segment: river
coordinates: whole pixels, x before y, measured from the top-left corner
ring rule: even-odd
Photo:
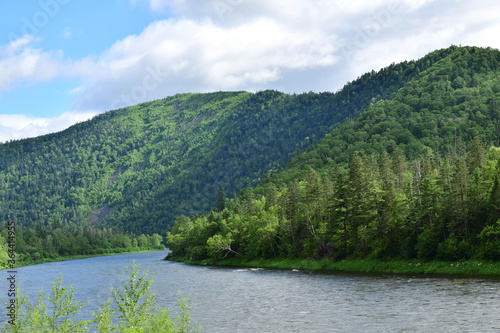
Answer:
[[[164,307],[176,308],[179,290],[183,296],[189,295],[193,307],[192,319],[202,325],[204,332],[413,332],[489,332],[500,331],[500,279],[393,276],[372,276],[331,274],[302,271],[290,271],[192,266],[174,262],[162,261],[168,251],[109,256],[42,264],[18,268],[16,278],[24,293],[36,295],[41,288],[49,292],[51,284],[60,275],[64,277],[63,285],[73,284],[77,301],[90,302],[82,311],[85,315],[103,305],[105,298],[111,298],[109,287],[119,282],[121,273],[135,260],[142,270],[148,270],[155,273],[153,289],[158,291],[157,300]],[[6,299],[7,286],[5,269],[2,298]]]

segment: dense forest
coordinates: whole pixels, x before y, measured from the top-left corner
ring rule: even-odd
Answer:
[[[500,144],[500,55],[499,50],[453,46],[429,54],[421,59],[391,65],[377,72],[372,71],[349,83],[336,93],[285,94],[277,91],[182,94],[105,113],[61,132],[32,139],[14,141],[0,145],[0,222],[15,221],[18,227],[16,243],[26,261],[66,254],[90,254],[109,249],[141,249],[142,237],[154,248],[160,236],[134,236],[169,231],[168,242],[175,253],[195,258],[246,257],[305,257],[394,256],[429,258],[472,257],[497,258],[495,247],[500,236],[498,221],[498,148]],[[0,244],[5,247],[6,227]]]
[[[284,257],[299,258],[409,258],[452,260],[474,258],[500,260],[500,162],[500,51],[469,47],[451,47],[430,54],[421,60],[404,65],[415,69],[415,76],[389,98],[374,100],[366,111],[358,117],[346,120],[319,142],[294,158],[282,172],[267,175],[260,186],[243,190],[233,201],[225,199],[221,188],[216,207],[210,213],[179,217],[166,239],[175,255],[196,259],[239,257],[248,259]],[[398,71],[397,67],[391,65],[386,71]]]
[[[274,91],[264,91],[256,93],[238,92],[224,92],[205,94],[182,94],[102,114],[89,121],[78,124],[62,132],[31,139],[15,141],[0,145],[0,221],[11,219],[24,226],[31,222],[49,227],[56,219],[66,226],[81,227],[86,225],[102,227],[116,227],[123,231],[139,233],[163,233],[171,227],[177,216],[209,211],[214,204],[219,187],[224,187],[229,197],[234,197],[244,187],[257,185],[270,172],[278,172],[285,167],[289,159],[319,141],[342,121],[353,119],[373,103],[389,98],[420,72],[436,61],[435,56],[421,60],[394,65],[375,73],[369,73],[350,83],[337,93],[322,93],[286,94]]]
[[[103,254],[166,249],[163,243],[163,237],[157,234],[149,235],[142,234],[138,236],[128,233],[122,233],[113,228],[105,228],[101,229],[88,226],[77,228],[62,225],[60,221],[54,221],[49,228],[36,224],[30,223],[25,227],[16,226],[14,222],[10,220],[0,229],[0,268],[9,267],[13,265],[25,265],[77,255],[96,255]]]

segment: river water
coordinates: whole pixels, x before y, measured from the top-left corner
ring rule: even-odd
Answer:
[[[16,278],[23,292],[35,296],[42,287],[47,291],[60,274],[64,277],[63,285],[73,284],[77,301],[90,302],[81,312],[86,316],[92,310],[97,310],[111,294],[108,288],[120,281],[120,274],[125,274],[125,267],[135,263],[155,274],[153,289],[157,291],[157,301],[164,307],[176,308],[178,292],[189,297],[193,307],[192,319],[202,325],[204,332],[442,332],[500,332],[500,279],[393,276],[364,276],[315,273],[304,271],[287,271],[260,269],[223,268],[185,265],[181,263],[162,261],[168,251],[155,252],[109,256],[35,265],[18,268]],[[6,281],[7,271],[3,270],[4,281],[0,287],[6,291],[0,294],[5,300],[8,287]]]

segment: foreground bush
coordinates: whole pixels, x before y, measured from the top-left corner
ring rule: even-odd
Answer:
[[[179,313],[175,320],[171,319],[169,310],[160,308],[155,300],[155,293],[151,293],[150,289],[153,281],[148,272],[139,272],[138,266],[134,263],[131,268],[127,267],[128,279],[121,279],[121,285],[111,289],[113,299],[108,299],[103,307],[91,312],[93,319],[83,320],[76,319],[81,309],[88,303],[82,303],[74,300],[74,287],[62,287],[62,276],[52,283],[52,290],[48,295],[44,295],[42,288],[35,303],[27,297],[17,292],[16,301],[16,320],[12,323],[6,323],[0,328],[0,332],[55,332],[59,333],[98,332],[118,332],[135,333],[158,332],[193,332],[197,331],[191,323],[190,310],[187,299],[179,296]]]

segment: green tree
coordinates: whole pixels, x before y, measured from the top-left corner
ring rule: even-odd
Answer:
[[[225,208],[225,197],[224,188],[220,186],[217,199],[217,204],[216,211],[218,212],[222,212]]]
[[[466,240],[470,238],[469,222],[467,212],[467,199],[468,189],[467,191],[468,180],[467,169],[463,158],[457,158],[454,169],[452,185],[452,214],[453,218],[450,228],[458,234],[463,235]]]
[[[271,184],[271,185],[268,189],[266,195],[265,209],[267,210],[271,207],[275,206],[277,203],[277,191],[276,186],[275,184]]]
[[[348,200],[349,206],[347,213],[348,218],[349,232],[348,236],[353,242],[355,244],[359,245],[359,230],[366,227],[366,212],[367,186],[364,163],[361,154],[355,153],[349,166],[348,179]]]
[[[334,244],[344,256],[350,254],[351,250],[351,245],[352,243],[349,238],[349,230],[348,209],[349,211],[348,186],[347,177],[342,173],[339,172],[336,177],[333,188],[333,193],[331,201],[332,203],[331,209],[332,213],[332,224],[330,228],[332,235],[332,240]]]
[[[479,138],[475,137],[471,144],[471,148],[467,156],[467,163],[470,175],[472,175],[476,169],[484,166],[486,162],[485,153],[483,144]]]
[[[407,172],[407,167],[405,155],[403,151],[398,147],[394,150],[392,161],[393,161],[393,169],[396,179],[396,186],[399,191],[400,192],[404,190],[405,181]]]

